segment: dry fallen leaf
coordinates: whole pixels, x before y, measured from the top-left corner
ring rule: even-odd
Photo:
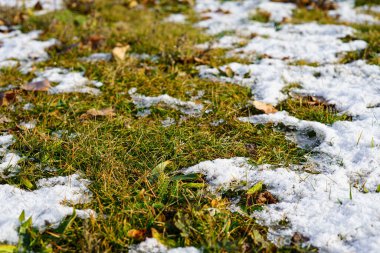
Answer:
[[[119,61],[124,61],[126,57],[126,53],[130,50],[130,46],[128,45],[124,45],[126,46],[119,46],[115,47],[112,51],[112,54],[115,59]]]
[[[13,103],[17,101],[16,92],[14,91],[7,91],[5,92],[1,92],[0,95],[0,106],[6,106]]]
[[[278,202],[277,200],[270,192],[266,191],[264,192],[263,192],[259,194],[257,199],[256,202],[258,204],[274,204]]]
[[[135,229],[132,229],[128,231],[127,234],[128,237],[138,240],[144,240],[146,236],[146,231],[147,233],[146,229],[139,230]]]
[[[11,120],[5,116],[4,115],[0,115],[0,124],[2,124],[12,122],[12,120]]]
[[[88,110],[88,111],[80,116],[80,119],[86,119],[96,117],[107,117],[105,116],[111,117],[116,115],[113,108],[109,107],[111,108],[106,108],[99,110],[93,108]]]
[[[263,113],[269,114],[276,113],[278,111],[273,105],[258,101],[253,101],[252,103],[255,108],[259,110],[265,112]]]
[[[22,86],[22,89],[28,91],[48,91],[51,87],[50,82],[46,79],[42,81],[33,82],[26,84]]]

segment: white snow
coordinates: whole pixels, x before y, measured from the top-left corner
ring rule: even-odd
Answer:
[[[42,31],[34,31],[27,33],[23,33],[18,30],[16,30],[8,33],[0,33],[0,68],[8,67],[12,67],[16,66],[20,63],[20,69],[25,70],[24,72],[28,72],[31,65],[31,63],[44,61],[48,59],[48,55],[45,50],[58,42],[54,38],[47,41],[39,41],[37,40],[41,32]]]
[[[96,53],[92,54],[87,57],[84,57],[80,59],[83,61],[91,62],[104,61],[110,61],[112,58],[112,54],[108,53]]]
[[[45,12],[57,10],[63,8],[63,0],[0,0],[0,5],[12,7],[23,8],[23,7],[28,8],[33,8],[38,2],[42,5],[43,9],[42,10],[37,12],[37,13],[42,14],[47,13]]]
[[[378,205],[380,198],[380,194],[373,191],[366,194],[362,193],[355,187],[361,187],[355,184],[349,174],[336,165],[331,166],[331,172],[322,174],[312,174],[304,172],[297,167],[291,168],[280,168],[274,169],[269,165],[257,166],[250,165],[246,158],[237,157],[229,159],[219,159],[212,161],[206,161],[184,170],[184,174],[193,173],[204,173],[213,190],[232,188],[242,182],[247,183],[246,189],[262,180],[267,186],[269,191],[279,199],[278,203],[265,206],[263,211],[255,211],[252,216],[258,219],[262,224],[270,227],[270,237],[279,244],[289,241],[291,237],[296,231],[310,238],[310,243],[320,248],[321,252],[376,252],[380,245],[378,231],[380,224],[378,217]],[[290,225],[278,230],[279,222],[287,219]],[[350,199],[350,187],[351,189],[352,199]]]
[[[295,4],[291,3],[271,2],[266,2],[266,1],[259,4],[258,7],[259,10],[266,12],[270,14],[270,20],[277,22],[281,22],[292,17],[292,13],[294,9],[296,9],[297,6]]]
[[[168,117],[166,119],[161,121],[163,127],[168,127],[172,125],[176,124],[176,123],[175,119]]]
[[[175,248],[169,249],[164,245],[160,243],[157,239],[153,238],[147,238],[146,240],[136,245],[131,246],[129,250],[129,253],[199,253],[201,252],[197,249],[193,247]]]
[[[18,125],[26,129],[31,130],[29,129],[34,129],[36,126],[36,121],[32,121],[28,122],[22,122]]]
[[[168,16],[168,17],[164,19],[165,22],[178,23],[185,23],[186,21],[186,16],[182,14],[178,13],[180,14],[172,14]]]
[[[321,97],[329,103],[335,105],[340,111],[355,115],[368,112],[368,108],[379,106],[380,102],[380,69],[378,66],[366,64],[363,60],[344,65],[327,64],[319,67],[303,66],[291,66],[279,60],[264,59],[254,64],[247,65],[238,63],[231,63],[225,66],[218,67],[224,72],[228,66],[234,73],[233,77],[222,76],[218,68],[211,68],[206,66],[197,67],[201,77],[224,82],[234,83],[251,88],[255,99],[263,102],[270,103],[275,105],[288,97],[281,90],[290,84],[296,83],[302,86],[300,89],[293,89],[293,93]]]
[[[76,210],[72,207],[66,205],[65,203],[76,204],[82,204],[90,201],[91,194],[87,188],[88,181],[80,178],[77,174],[65,177],[57,177],[46,179],[42,179],[37,182],[37,189],[32,191],[27,191],[11,185],[0,185],[0,242],[4,242],[13,244],[17,243],[18,238],[17,229],[20,224],[18,218],[23,210],[26,218],[32,217],[33,225],[41,230],[45,229],[48,223],[55,227],[67,216],[71,215],[74,209],[80,218],[87,218],[94,213],[90,210]]]
[[[345,52],[365,49],[366,45],[364,41],[356,40],[348,42],[343,42],[340,39],[348,35],[353,35],[355,30],[350,27],[341,25],[322,25],[314,23],[308,23],[296,25],[291,24],[277,25],[270,23],[263,23],[252,21],[250,18],[257,8],[260,7],[271,13],[275,20],[289,17],[294,6],[291,4],[277,3],[265,1],[234,1],[222,2],[212,0],[208,1],[198,1],[195,8],[205,20],[200,21],[197,26],[207,29],[207,32],[214,35],[224,32],[228,34],[225,39],[219,38],[215,44],[225,48],[231,47],[237,40],[236,35],[248,38],[253,37],[246,46],[232,50],[230,55],[239,55],[245,58],[260,55],[265,55],[270,57],[279,59],[300,60],[323,63],[335,62],[339,59],[339,55]],[[207,43],[199,46],[205,48]]]
[[[34,104],[30,103],[27,103],[23,106],[23,110],[25,110],[29,111],[33,109],[35,107]]]
[[[203,108],[203,104],[198,104],[191,101],[183,101],[176,98],[170,96],[166,94],[157,96],[148,96],[142,95],[137,93],[137,88],[131,88],[128,92],[137,108],[140,109],[148,109],[153,106],[155,106],[161,103],[164,104],[170,108],[175,109],[180,111],[184,114],[194,116],[199,116],[202,112]],[[145,110],[144,117],[147,111]]]
[[[84,77],[84,73],[78,72],[70,72],[69,70],[61,68],[48,68],[41,72],[36,72],[37,77],[31,81],[34,82],[41,81],[46,79],[47,80],[54,83],[58,84],[51,88],[47,91],[51,94],[68,93],[74,92],[83,93],[87,93],[97,95],[101,93],[99,89],[90,86],[94,86],[98,87],[102,85],[102,84],[96,81],[89,80],[88,78]]]
[[[380,24],[380,20],[376,19],[375,17],[368,14],[362,13],[361,12],[362,8],[354,8],[355,2],[354,0],[350,0],[346,1],[339,1],[337,4],[338,6],[336,10],[331,10],[327,13],[331,16],[338,19],[339,21],[351,23],[363,23],[376,24]],[[376,12],[376,7],[374,9]]]
[[[18,168],[18,163],[21,159],[21,157],[17,154],[8,150],[9,146],[13,144],[14,142],[14,138],[12,135],[8,134],[3,134],[5,135],[0,136],[0,156],[2,156],[0,163],[0,175],[3,177],[7,177],[3,174],[7,171],[8,176],[11,176],[18,172],[19,166]]]

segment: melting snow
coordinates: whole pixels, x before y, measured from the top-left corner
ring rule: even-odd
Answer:
[[[220,2],[212,0],[208,1],[198,1],[196,9],[204,19],[197,24],[199,27],[206,28],[210,34],[219,34],[223,32],[229,33],[225,39],[218,39],[224,43],[216,42],[223,47],[230,47],[237,40],[235,36],[231,36],[231,32],[244,37],[249,37],[256,36],[245,46],[231,51],[230,53],[244,57],[248,57],[256,54],[269,56],[273,58],[281,59],[302,60],[321,63],[336,62],[339,58],[339,54],[350,51],[361,50],[365,48],[366,44],[364,41],[356,40],[344,43],[340,39],[348,35],[353,35],[354,29],[346,26],[338,25],[322,25],[314,23],[308,23],[297,25],[290,24],[278,25],[271,23],[265,23],[255,22],[250,19],[252,11],[259,7],[271,12],[273,17],[277,20],[283,18],[288,17],[293,5],[263,1],[236,1]]]
[[[92,81],[85,77],[84,77],[83,73],[77,72],[70,72],[69,70],[60,68],[51,68],[41,72],[36,72],[37,78],[33,79],[32,82],[42,81],[42,80],[46,79],[51,82],[58,83],[55,87],[50,88],[49,93],[51,94],[68,93],[72,92],[87,93],[97,95],[101,93],[99,89],[90,86],[94,86],[98,87],[102,85],[102,83],[96,81]]]
[[[21,157],[17,154],[8,150],[9,146],[11,146],[14,142],[14,138],[12,135],[6,134],[1,136],[0,137],[0,154],[2,157],[0,164],[0,174],[3,178],[5,172],[10,173],[10,176],[14,175],[18,170],[19,168],[17,164],[21,159]]]
[[[0,33],[0,68],[17,66],[19,63],[21,69],[25,71],[22,72],[28,72],[32,62],[37,62],[44,61],[48,59],[48,55],[45,50],[58,42],[54,39],[46,41],[39,41],[37,40],[41,32],[39,31],[34,31],[27,33],[23,33],[18,30],[7,33]]]
[[[80,178],[77,174],[65,177],[57,177],[46,179],[42,179],[37,182],[38,189],[31,191],[24,190],[10,185],[0,185],[0,242],[5,242],[15,244],[18,240],[17,229],[20,224],[18,218],[22,211],[25,211],[25,217],[32,217],[34,226],[42,230],[49,224],[56,226],[67,216],[73,214],[74,208],[63,204],[64,202],[72,204],[81,204],[89,202],[91,194],[87,188],[88,181]],[[84,218],[88,218],[93,212],[90,210],[75,210],[79,217]]]
[[[212,161],[206,161],[184,170],[184,173],[200,173],[205,174],[210,183],[212,189],[226,188],[236,183],[245,181],[250,187],[261,180],[268,186],[268,190],[279,199],[279,203],[265,206],[263,211],[257,211],[252,215],[263,224],[273,228],[278,227],[280,221],[287,220],[290,224],[280,230],[270,229],[270,233],[273,240],[284,240],[284,236],[288,240],[296,231],[310,238],[310,242],[315,246],[320,247],[321,252],[377,252],[380,245],[378,232],[380,225],[378,218],[378,204],[380,200],[380,194],[372,191],[366,194],[358,191],[352,180],[351,176],[338,166],[332,165],[329,173],[321,174],[312,174],[295,170],[283,168],[273,169],[269,166],[255,166],[249,165],[246,158],[237,157],[229,159],[219,159]],[[352,199],[350,199],[350,187],[351,189]]]
[[[63,6],[63,0],[0,0],[0,5],[12,7],[22,8],[23,7],[30,8],[34,8],[38,2],[42,5],[43,10],[42,10],[37,13],[42,14],[43,14],[47,12],[47,11],[51,11],[61,9]]]
[[[354,8],[355,2],[354,0],[350,0],[346,1],[342,1],[338,2],[338,6],[336,10],[332,10],[328,12],[330,16],[334,17],[340,20],[341,21],[351,23],[365,23],[376,24],[380,24],[380,20],[377,20],[374,16],[368,15],[370,14],[360,13],[360,11],[364,9],[362,8],[358,8],[356,9]],[[376,7],[374,9],[376,12]]]
[[[369,65],[362,61],[358,61],[343,65],[339,65],[329,64],[317,67],[305,66],[290,66],[279,60],[264,59],[254,64],[247,65],[238,63],[231,63],[225,66],[219,68],[224,72],[228,66],[234,73],[234,77],[221,76],[219,69],[202,66],[198,68],[201,77],[226,82],[234,83],[251,88],[255,99],[261,101],[275,105],[279,102],[287,98],[287,95],[281,92],[287,85],[296,83],[302,86],[298,89],[293,89],[293,92],[301,94],[322,97],[328,102],[335,105],[341,111],[355,115],[368,112],[368,108],[379,106],[380,100],[380,95],[378,91],[380,84],[380,67],[373,65]]]
[[[296,10],[296,5],[292,3],[271,2],[263,2],[258,5],[258,9],[262,11],[266,12],[270,14],[270,20],[277,22],[281,22],[292,17],[292,13],[295,8]]]
[[[187,102],[172,97],[166,94],[154,97],[150,96],[146,96],[136,93],[137,89],[132,87],[128,92],[137,108],[140,109],[147,109],[158,104],[162,103],[171,108],[178,110],[187,115],[198,116],[202,113],[203,108],[203,104],[197,104],[191,101]]]
[[[166,22],[179,23],[185,23],[186,21],[186,16],[182,14],[173,14],[169,15],[164,21]]]

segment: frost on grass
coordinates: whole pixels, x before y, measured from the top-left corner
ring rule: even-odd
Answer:
[[[281,3],[276,3],[256,1],[238,1],[230,2],[208,1],[203,3],[197,3],[196,8],[203,18],[197,25],[205,29],[210,33],[214,35],[226,33],[228,37],[218,40],[223,41],[222,46],[234,44],[232,40],[236,41],[236,35],[242,37],[251,38],[247,45],[230,51],[230,55],[239,55],[245,58],[260,55],[265,55],[279,59],[304,60],[311,62],[317,62],[321,63],[336,62],[339,58],[339,54],[350,51],[361,50],[365,48],[366,44],[364,41],[356,40],[344,42],[340,39],[353,34],[355,30],[349,27],[340,25],[322,25],[314,23],[308,23],[297,25],[289,24],[279,25],[272,23],[261,23],[250,20],[252,10],[260,6],[268,10],[279,8],[283,11],[273,11],[272,15],[280,15],[275,19],[283,17],[283,12],[288,10],[288,8],[281,8]],[[271,6],[279,6],[275,8]]]
[[[256,218],[264,225],[269,226],[269,237],[280,245],[289,242],[293,234],[297,232],[310,238],[309,243],[320,248],[321,252],[377,252],[380,237],[377,232],[380,228],[380,222],[375,218],[378,214],[378,205],[380,198],[380,194],[371,190],[366,194],[360,191],[358,185],[353,184],[352,178],[344,169],[336,165],[330,165],[330,172],[322,174],[312,174],[304,172],[297,167],[291,168],[280,168],[274,169],[270,166],[253,166],[248,163],[246,158],[237,157],[229,159],[219,159],[212,161],[206,161],[184,170],[184,173],[201,173],[205,175],[211,186],[211,190],[217,190],[226,189],[243,182],[249,187],[261,181],[265,184],[270,192],[275,195],[279,202],[264,207],[263,211],[256,211],[251,215]],[[288,224],[279,228],[285,220]]]
[[[44,61],[48,59],[48,55],[45,50],[50,47],[54,45],[57,41],[53,39],[46,41],[39,41],[37,40],[41,32],[39,31],[34,31],[27,33],[23,33],[19,30],[15,30],[7,33],[0,33],[0,68],[9,67],[14,67],[20,64],[20,70],[25,73],[28,72],[30,67],[33,62],[39,62]]]
[[[135,106],[143,112],[143,115],[139,116],[145,116],[150,114],[150,108],[159,104],[163,104],[168,107],[174,109],[178,110],[184,114],[192,116],[199,116],[202,112],[203,108],[203,104],[198,104],[191,101],[183,101],[176,98],[170,96],[166,94],[157,96],[148,96],[142,95],[137,93],[137,88],[132,88],[128,92],[132,99]]]
[[[198,69],[201,77],[246,86],[251,88],[255,99],[267,103],[275,105],[288,97],[282,91],[285,87],[291,84],[298,84],[301,88],[293,89],[292,92],[305,96],[309,95],[323,98],[327,102],[336,106],[338,110],[354,115],[358,115],[367,112],[368,108],[379,107],[380,95],[377,88],[380,87],[380,69],[378,66],[366,64],[363,60],[344,65],[339,65],[329,64],[317,67],[305,66],[291,66],[279,60],[264,59],[254,64],[247,64],[233,63],[217,68],[212,68],[205,66],[200,66]],[[232,76],[229,77],[224,74],[228,67],[232,72]]]
[[[346,1],[341,1],[337,3],[337,8],[336,10],[332,10],[328,12],[329,15],[343,22],[354,23],[363,23],[376,24],[380,24],[380,20],[376,19],[375,17],[368,14],[362,13],[363,9],[364,8],[354,8],[355,4],[355,0],[348,0]],[[373,9],[376,10],[376,7]]]
[[[26,217],[32,217],[33,225],[41,230],[45,229],[49,225],[55,227],[67,216],[71,215],[75,209],[68,205],[81,204],[89,202],[91,194],[87,188],[88,181],[80,178],[77,174],[65,177],[57,177],[46,179],[42,179],[37,182],[37,189],[32,191],[25,190],[9,185],[0,185],[0,242],[12,243],[13,244],[17,243],[18,238],[17,229],[20,224],[18,218],[23,210]],[[79,217],[84,218],[88,218],[92,212],[91,210],[75,210]]]
[[[136,245],[131,246],[129,250],[130,253],[199,253],[201,252],[197,249],[193,247],[175,248],[169,249],[164,245],[160,243],[157,239],[153,238],[147,238],[146,240]]]
[[[83,73],[79,72],[70,72],[69,70],[60,68],[51,68],[45,70],[41,72],[36,73],[37,77],[31,81],[36,82],[40,81],[47,80],[53,83],[57,83],[58,84],[48,90],[50,94],[69,93],[74,92],[83,93],[87,93],[96,95],[100,94],[100,90],[94,87],[102,86],[102,83],[95,81],[87,79],[89,78],[84,77]]]

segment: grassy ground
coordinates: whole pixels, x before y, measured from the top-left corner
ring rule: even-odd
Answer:
[[[57,66],[85,72],[85,76],[103,82],[102,94],[98,96],[79,94],[48,95],[43,93],[17,92],[18,101],[10,107],[1,107],[0,112],[14,121],[0,126],[1,130],[11,132],[18,139],[11,148],[24,156],[19,175],[0,182],[34,190],[36,181],[42,178],[70,174],[79,171],[92,182],[90,189],[94,194],[92,202],[77,208],[91,208],[98,214],[97,218],[86,220],[74,219],[65,230],[49,228],[41,235],[28,226],[22,246],[37,251],[51,247],[54,252],[120,252],[127,251],[128,246],[153,236],[168,246],[193,246],[201,248],[208,252],[288,252],[311,251],[295,244],[288,248],[278,249],[266,239],[267,229],[256,224],[254,220],[246,216],[229,212],[228,207],[230,201],[228,197],[217,197],[207,192],[203,179],[198,175],[183,177],[177,170],[205,160],[238,156],[249,157],[253,163],[281,165],[299,164],[305,161],[305,152],[286,140],[284,134],[268,126],[255,126],[237,121],[237,117],[259,113],[249,103],[250,91],[242,87],[199,79],[193,67],[200,64],[219,65],[236,60],[225,58],[223,50],[200,51],[193,47],[197,44],[205,42],[211,38],[189,24],[162,23],[162,19],[170,12],[181,10],[187,13],[194,22],[198,18],[186,4],[175,4],[169,1],[142,10],[131,8],[133,1],[97,1],[90,11],[81,9],[65,10],[43,16],[30,16],[22,21],[24,31],[38,29],[43,30],[43,39],[56,38],[61,41],[60,45],[49,50],[50,59],[37,67]],[[150,116],[142,118],[136,117],[137,111],[127,92],[131,87],[137,87],[139,93],[152,96],[166,93],[177,98],[188,100],[199,91],[206,92],[202,100],[210,101],[205,107],[210,113],[180,121],[181,114],[177,111],[161,106],[153,108]],[[348,118],[323,105],[314,106],[298,100],[288,100],[281,104],[278,109],[285,109],[300,118],[314,120],[330,124],[337,120]],[[159,62],[143,61],[130,58],[123,62],[116,61],[96,63],[81,62],[78,58],[97,52],[110,52],[117,43],[131,45],[131,52],[159,55]],[[361,54],[349,55],[344,61],[364,58],[378,64],[378,59],[372,55],[379,52],[378,37],[379,27],[360,26],[357,37],[368,40],[370,45],[369,49]],[[14,68],[2,70],[0,77],[0,86],[11,84],[19,86],[31,80],[34,74],[22,75]],[[91,108],[100,108],[114,107],[116,116],[110,118],[80,119],[81,115]],[[296,22],[313,19],[322,13],[309,14],[302,9],[296,16]],[[30,130],[24,130],[16,126],[18,122],[36,120],[37,128]],[[164,128],[160,122],[168,117],[176,119],[177,124]],[[36,106],[30,111],[21,110],[25,103],[32,103]],[[58,130],[68,130],[59,139],[52,134]],[[47,166],[58,168],[57,172],[47,172],[40,169]],[[223,118],[226,122],[216,127],[209,124]],[[221,211],[215,215],[209,212],[211,206]],[[172,162],[163,169],[162,163],[166,161]],[[75,139],[69,136],[75,132]]]

